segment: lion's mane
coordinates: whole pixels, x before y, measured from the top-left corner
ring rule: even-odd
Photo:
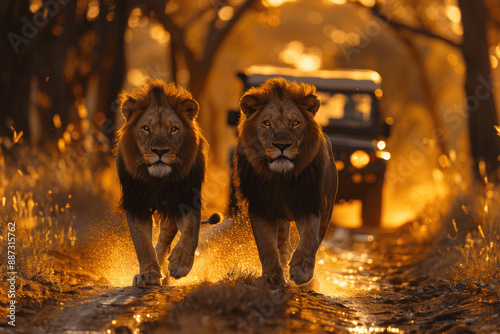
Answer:
[[[326,166],[330,162],[327,145],[331,147],[330,139],[323,134],[319,125],[314,119],[314,115],[306,110],[311,102],[307,97],[315,93],[315,87],[307,84],[292,83],[280,78],[269,80],[259,87],[252,88],[243,95],[253,95],[257,100],[257,109],[248,117],[242,112],[238,129],[239,135],[234,157],[235,161],[234,181],[236,186],[240,205],[247,207],[250,214],[266,219],[297,219],[312,214],[317,215],[321,210],[324,186],[323,182]],[[306,120],[306,126],[305,137],[301,144],[300,152],[295,162],[294,169],[286,173],[272,173],[269,169],[267,161],[258,158],[259,154],[263,149],[256,139],[259,128],[259,114],[270,101],[277,98],[282,99],[286,98],[296,103]]]
[[[193,211],[197,213],[201,212],[201,186],[205,176],[207,155],[207,144],[195,119],[191,120],[180,108],[182,102],[192,98],[191,94],[183,88],[174,84],[167,84],[158,80],[149,80],[145,85],[130,94],[123,92],[120,97],[120,104],[122,108],[128,103],[127,107],[132,109],[130,117],[118,132],[116,153],[117,157],[117,169],[122,188],[121,208],[138,218],[145,219],[156,211],[165,217],[172,218],[177,217],[189,211]],[[187,131],[178,157],[179,163],[172,166],[172,171],[167,177],[161,178],[152,177],[148,172],[145,164],[135,164],[140,153],[136,143],[134,128],[141,117],[148,108],[159,108],[169,106],[180,118]]]

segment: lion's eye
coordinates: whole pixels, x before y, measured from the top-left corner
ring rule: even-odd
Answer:
[[[171,128],[171,132],[174,133],[178,131],[179,129],[179,128],[174,126],[174,127]]]
[[[262,123],[266,126],[270,126],[270,122],[271,121],[267,120]]]
[[[293,121],[292,125],[295,126],[299,125],[300,123],[301,122],[294,120],[296,121]]]
[[[147,126],[143,126],[142,129],[147,132],[150,132],[150,130],[149,126],[145,125]]]

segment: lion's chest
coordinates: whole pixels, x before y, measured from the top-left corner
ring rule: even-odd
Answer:
[[[199,213],[201,209],[201,186],[204,176],[204,170],[202,165],[200,168],[193,168],[187,178],[174,182],[170,180],[158,178],[138,179],[133,178],[126,170],[120,158],[118,156],[118,172],[122,188],[122,196],[121,207],[134,216],[143,220],[147,219],[156,211],[165,217],[173,218],[185,215],[190,212]]]
[[[277,174],[272,178],[267,178],[257,173],[246,159],[241,159],[238,163],[238,175],[240,182],[240,195],[247,201],[249,213],[267,219],[284,219],[295,220],[312,214],[316,215],[320,213],[321,207],[322,186],[321,179],[322,171],[313,164],[305,169],[298,177],[295,177]]]

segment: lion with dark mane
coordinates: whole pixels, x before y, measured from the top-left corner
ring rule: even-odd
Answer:
[[[207,155],[207,144],[195,119],[200,107],[187,90],[174,84],[168,84],[158,80],[150,80],[131,94],[122,91],[120,98],[121,111],[126,121],[118,133],[116,162],[119,177],[122,187],[121,207],[125,210],[128,224],[140,266],[140,273],[133,278],[133,286],[156,285],[161,283],[162,273],[171,243],[179,230],[182,235],[168,258],[168,273],[176,279],[188,274],[192,267],[197,246],[201,220],[201,189],[205,174]],[[152,216],[156,212],[160,219],[160,235],[155,249],[152,242]],[[215,214],[209,218],[208,223],[217,223],[221,218]]]
[[[264,285],[274,288],[284,284],[283,266],[289,262],[292,249],[289,240],[290,221],[294,221],[300,236],[300,240],[289,264],[290,279],[299,285],[309,282],[313,277],[316,252],[327,230],[331,217],[338,185],[337,174],[330,141],[314,118],[320,106],[320,102],[315,94],[315,87],[309,84],[290,82],[282,78],[272,78],[259,87],[250,88],[240,100],[241,116],[238,128],[239,135],[235,152],[235,179],[240,207],[247,209],[262,266],[262,278]]]

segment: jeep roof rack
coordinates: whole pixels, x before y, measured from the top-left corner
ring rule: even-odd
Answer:
[[[239,74],[240,78],[244,79],[247,85],[253,86],[258,85],[264,82],[268,79],[276,76],[284,78],[291,81],[296,81],[298,80],[315,85],[318,89],[329,90],[349,90],[367,92],[373,92],[377,89],[381,89],[381,77],[376,71],[361,69],[318,70],[312,71],[303,71],[291,68],[262,65],[254,65],[247,68],[244,73]]]

